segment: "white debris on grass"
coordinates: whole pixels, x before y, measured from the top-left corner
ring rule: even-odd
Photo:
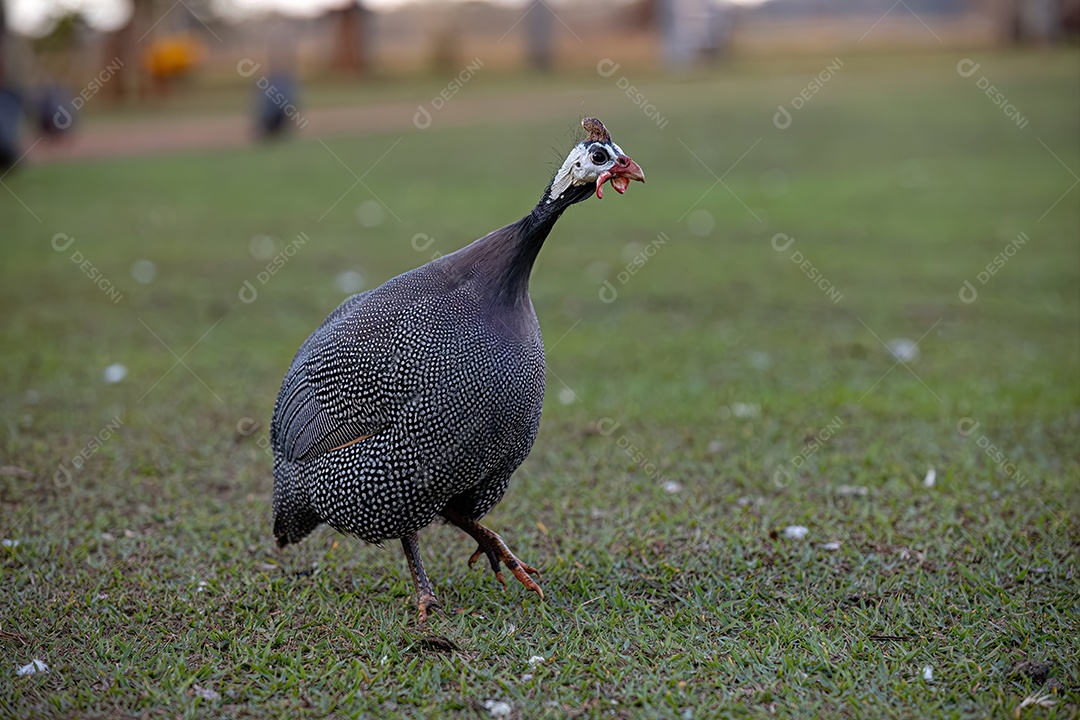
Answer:
[[[357,207],[356,214],[357,219],[360,224],[365,227],[375,227],[383,223],[385,217],[385,213],[382,204],[375,200],[370,199],[363,202]]]
[[[337,285],[342,292],[350,295],[358,292],[363,289],[365,282],[363,275],[359,272],[355,270],[347,270],[338,274],[336,278]]]
[[[807,527],[799,525],[792,525],[784,528],[783,533],[784,537],[789,539],[800,540],[805,538],[810,531]]]
[[[546,662],[546,657],[535,655],[529,658],[528,663],[530,667],[534,667],[539,664]]]
[[[193,694],[198,697],[212,701],[216,701],[221,699],[221,695],[217,692],[209,688],[204,688],[197,685],[193,685]]]
[[[907,338],[894,338],[887,343],[888,348],[893,357],[900,361],[906,362],[918,359],[919,355],[919,349],[917,343]]]
[[[641,256],[647,249],[645,244],[639,241],[630,241],[625,243],[621,249],[621,253],[624,261],[631,262]]]
[[[923,485],[927,488],[931,488],[935,486],[936,480],[936,471],[934,467],[930,467],[927,472],[924,478]]]
[[[678,493],[682,488],[681,484],[675,481],[667,480],[662,485],[663,489],[666,493],[673,494]]]
[[[610,273],[610,267],[608,263],[601,261],[596,261],[585,267],[585,277],[596,284],[602,284]]]
[[[270,260],[278,251],[278,242],[275,237],[267,235],[255,235],[249,241],[249,252],[254,259],[259,260]]]
[[[106,367],[103,373],[104,382],[108,384],[115,384],[121,382],[127,375],[128,371],[125,365],[118,363],[113,363]]]
[[[492,717],[500,718],[509,716],[512,711],[512,706],[505,701],[488,699],[483,704],[484,708],[488,710]]]
[[[748,360],[750,364],[754,369],[761,370],[767,369],[771,364],[771,359],[768,353],[760,351],[753,351],[748,354]]]
[[[700,208],[690,212],[687,221],[688,228],[692,234],[703,237],[711,233],[715,226],[715,219],[709,211]]]
[[[757,417],[761,412],[761,405],[757,403],[751,403],[735,402],[728,406],[731,415],[737,418],[744,418]]]
[[[35,659],[30,663],[17,669],[17,676],[23,676],[32,675],[38,673],[45,673],[49,671],[49,668],[46,663],[40,660]]]
[[[19,540],[4,538],[0,543],[3,547],[16,547],[20,545],[20,541]]]
[[[820,547],[827,551],[838,551],[841,547],[841,543],[837,542],[829,542],[823,543]]]
[[[139,259],[132,265],[131,270],[132,277],[140,284],[150,284],[154,279],[156,275],[156,266],[152,261],[145,259]]]
[[[929,681],[933,681],[933,668],[929,665],[925,665],[922,670],[922,676],[924,680]]]
[[[1047,708],[1053,707],[1057,701],[1049,694],[1034,693],[1023,700],[1016,708],[1015,715],[1019,717],[1019,710],[1031,706],[1037,706]]]

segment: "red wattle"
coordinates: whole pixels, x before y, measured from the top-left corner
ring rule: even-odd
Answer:
[[[603,195],[602,186],[607,180],[612,178],[612,173],[609,171],[604,171],[598,178],[596,182],[596,195],[598,199],[602,199]]]

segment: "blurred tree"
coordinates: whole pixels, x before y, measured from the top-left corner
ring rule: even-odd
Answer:
[[[687,66],[700,59],[718,59],[727,56],[735,25],[735,8],[731,3],[712,0],[658,0],[656,4],[656,18],[665,60],[669,66],[678,67]]]
[[[209,35],[220,41],[216,33],[208,28],[216,22],[212,0],[130,0],[131,12],[123,26],[107,34],[102,45],[101,67],[113,67],[111,79],[102,89],[103,94],[115,101],[133,95],[144,98],[151,86],[160,91],[168,86],[172,78],[183,74],[199,63],[205,54],[204,39]]]
[[[76,54],[82,40],[89,33],[89,27],[82,15],[77,11],[66,11],[57,20],[48,33],[31,41],[31,46],[38,70],[38,74],[51,81],[59,79],[70,79],[70,75],[78,68]]]
[[[660,9],[658,0],[636,0],[629,8],[626,16],[630,27],[639,30],[644,30],[653,29],[658,25]]]
[[[367,25],[370,21],[370,11],[358,0],[350,0],[346,5],[328,12],[336,21],[336,26],[332,65],[338,71],[354,74],[362,74],[367,71],[366,48]]]
[[[119,101],[133,93],[143,94],[144,88],[143,80],[138,71],[139,65],[136,61],[140,37],[139,28],[145,27],[149,29],[152,25],[153,0],[131,0],[132,11],[126,23],[119,28],[107,34],[102,47],[102,67],[107,66],[111,63],[120,65],[110,82],[103,87],[103,94],[115,101]]]
[[[4,87],[7,81],[6,72],[6,57],[9,47],[8,35],[6,17],[5,3],[0,0],[0,87]]]
[[[1062,0],[1061,19],[1061,31],[1064,36],[1069,36],[1074,43],[1080,34],[1080,0]]]
[[[525,18],[527,41],[527,56],[530,67],[541,72],[550,72],[553,64],[553,19],[552,12],[544,0],[532,0],[526,13]]]
[[[1069,6],[1077,4],[1075,0],[980,0],[977,4],[980,10],[990,16],[997,27],[1000,42],[1008,45],[1043,44],[1055,41],[1061,36]]]
[[[456,73],[460,71],[462,52],[462,39],[458,12],[461,8],[448,6],[429,20],[435,24],[430,34],[431,50],[431,67],[438,74]]]
[[[1013,21],[1012,40],[1013,44],[1032,43],[1043,44],[1055,41],[1060,36],[1060,25],[1063,3],[1058,0],[1011,0]]]

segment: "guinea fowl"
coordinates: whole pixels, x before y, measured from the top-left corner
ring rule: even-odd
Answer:
[[[479,544],[468,565],[485,555],[503,588],[502,563],[528,589],[543,597],[536,569],[517,559],[498,535],[477,522],[501,500],[512,474],[528,455],[538,431],[545,384],[545,358],[540,329],[528,291],[530,272],[541,246],[564,210],[595,193],[600,199],[605,181],[624,194],[631,180],[645,181],[641,168],[621,151],[600,121],[588,117],[581,122],[589,137],[575,145],[531,212],[522,219],[486,235],[463,248],[345,300],[300,347],[284,379],[274,411],[270,436],[274,455],[274,533],[280,546],[298,542],[321,523],[371,543],[400,538],[411,571],[421,622],[439,605],[422,563],[417,533],[440,516],[468,534]]]

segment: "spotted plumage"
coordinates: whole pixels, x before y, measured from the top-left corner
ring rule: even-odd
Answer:
[[[591,137],[576,145],[533,211],[519,221],[342,303],[300,347],[282,383],[270,429],[274,456],[274,532],[280,546],[298,542],[322,522],[370,543],[401,537],[417,589],[421,620],[437,603],[421,563],[416,533],[440,515],[478,540],[476,558],[485,554],[501,582],[500,562],[531,590],[541,590],[527,574],[536,570],[517,560],[497,535],[476,522],[501,500],[512,474],[529,453],[539,428],[545,381],[544,354],[540,328],[527,290],[531,269],[544,240],[564,210],[595,192],[609,179],[621,194],[631,179],[644,180],[640,168],[614,145],[598,120],[585,119]]]

